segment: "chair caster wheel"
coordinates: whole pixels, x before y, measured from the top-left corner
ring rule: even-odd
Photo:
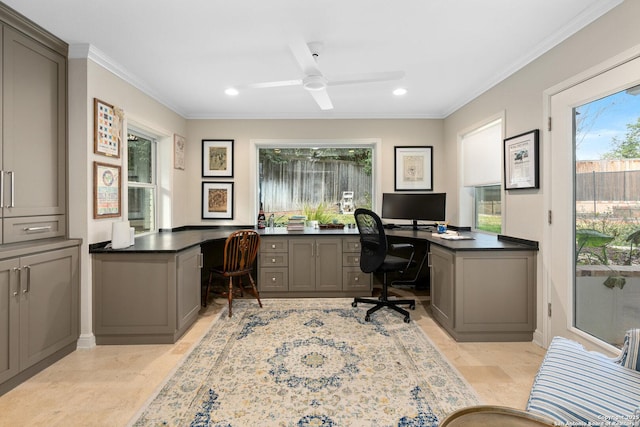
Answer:
[[[415,310],[415,305],[411,305],[408,307],[412,310]]]
[[[368,322],[371,320],[369,315],[366,315],[365,317],[365,321]]]
[[[404,322],[406,323],[410,323],[410,318],[411,317],[407,316],[405,317],[404,318]]]
[[[355,301],[351,303],[352,307],[357,307],[357,301],[356,303]]]

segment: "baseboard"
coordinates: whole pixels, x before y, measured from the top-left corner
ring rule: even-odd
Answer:
[[[533,337],[532,342],[536,344],[543,348],[546,348],[546,345],[544,343],[543,335],[541,331],[537,329],[536,329],[533,334]]]
[[[77,348],[80,349],[90,349],[96,347],[96,341],[95,336],[92,332],[88,334],[82,334],[78,339],[77,344]]]

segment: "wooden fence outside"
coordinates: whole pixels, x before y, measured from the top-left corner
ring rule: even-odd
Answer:
[[[353,200],[356,207],[371,207],[372,176],[365,173],[363,166],[356,165],[350,162],[333,160],[328,162],[297,159],[284,163],[274,163],[266,161],[262,164],[260,184],[261,199],[267,212],[282,212],[302,210],[306,206],[315,206],[324,202],[329,210],[337,210],[344,191],[354,191],[354,196]]]
[[[576,201],[601,201],[630,202],[640,201],[640,171],[636,170],[634,171],[596,172],[580,173],[576,174]]]

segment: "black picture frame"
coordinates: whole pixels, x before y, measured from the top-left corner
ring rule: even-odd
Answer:
[[[228,178],[233,177],[234,151],[234,139],[202,139],[202,178],[216,177],[219,178],[226,177]]]
[[[504,190],[515,190],[538,189],[539,185],[539,129],[535,129],[509,138],[504,139]]]
[[[201,219],[233,219],[234,193],[234,182],[218,182],[206,181],[202,183]]]
[[[396,146],[394,149],[394,185],[395,191],[433,191],[433,146]]]

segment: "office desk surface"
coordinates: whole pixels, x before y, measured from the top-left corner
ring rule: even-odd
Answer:
[[[135,245],[122,249],[112,249],[104,247],[91,247],[90,253],[121,253],[178,252],[191,247],[214,241],[225,240],[231,232],[237,229],[231,228],[207,229],[195,229],[170,232],[165,231],[135,238]],[[474,240],[445,240],[433,235],[431,231],[423,230],[397,229],[385,230],[387,235],[391,237],[424,240],[454,251],[500,251],[537,250],[537,243],[506,236],[498,236],[480,233],[464,232],[459,233],[472,236]],[[268,229],[259,230],[260,235],[264,237],[273,236],[285,236],[289,237],[302,236],[358,236],[358,229],[306,229],[302,231],[289,231],[282,227],[278,227],[272,230]]]

